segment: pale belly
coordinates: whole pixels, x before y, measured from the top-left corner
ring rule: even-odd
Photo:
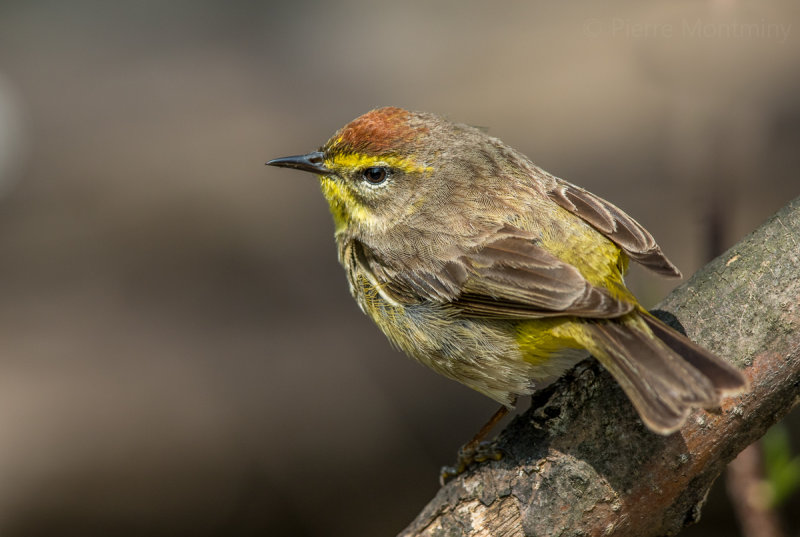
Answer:
[[[440,374],[464,384],[509,407],[517,396],[529,394],[557,378],[567,369],[588,355],[585,350],[559,344],[542,345],[542,349],[532,346],[527,334],[549,329],[554,319],[527,321],[468,318],[455,316],[443,305],[425,303],[402,307],[390,305],[379,297],[372,297],[368,300],[356,297],[363,309],[383,331],[394,345]]]

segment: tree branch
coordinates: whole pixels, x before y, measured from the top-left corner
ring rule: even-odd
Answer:
[[[665,438],[647,431],[617,384],[594,360],[582,362],[557,383],[534,395],[531,409],[515,419],[499,436],[499,445],[507,454],[503,460],[480,465],[444,486],[407,529],[400,533],[401,537],[454,535],[477,536],[656,536],[678,533],[684,526],[697,521],[708,490],[727,463],[787,413],[800,398],[800,200],[798,197],[745,239],[701,270],[661,302],[659,317],[676,327],[677,315],[690,338],[741,367],[752,383],[750,393],[725,401],[721,409],[694,412],[680,431]]]

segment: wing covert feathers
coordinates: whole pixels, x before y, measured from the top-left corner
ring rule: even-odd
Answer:
[[[681,272],[666,257],[651,235],[637,222],[616,206],[581,188],[558,179],[555,187],[548,192],[548,196],[559,205],[584,220],[620,247],[630,258],[651,270],[668,277],[681,277]]]
[[[351,254],[367,277],[390,302],[409,304],[430,301],[451,304],[459,314],[470,317],[517,319],[529,319],[568,315],[591,318],[616,318],[631,312],[635,304],[613,297],[607,290],[591,285],[575,267],[563,261],[536,244],[535,239],[521,230],[505,227],[473,252],[454,257],[437,268],[394,268],[373,258],[369,250],[358,242],[354,242]]]
[[[566,315],[599,318],[615,318],[630,312],[634,306],[630,303],[614,298],[604,289],[592,286],[575,267],[562,261],[539,246],[528,237],[507,236],[488,243],[475,253],[460,257],[459,261],[465,266],[468,276],[463,285],[462,292],[454,302],[465,315],[513,318],[531,318]]]

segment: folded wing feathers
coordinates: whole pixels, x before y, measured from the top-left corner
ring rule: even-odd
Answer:
[[[628,254],[630,258],[652,270],[665,276],[680,277],[681,273],[666,257],[651,235],[639,224],[619,208],[581,188],[563,181],[558,181],[557,186],[548,192],[550,198],[562,207],[581,218],[614,242]]]
[[[632,311],[634,304],[613,298],[605,289],[592,286],[575,267],[562,261],[537,245],[525,232],[519,231],[519,236],[511,236],[512,228],[505,227],[498,234],[499,238],[488,242],[475,252],[454,259],[435,269],[422,268],[398,270],[379,263],[360,242],[352,247],[354,259],[371,280],[379,284],[382,292],[389,295],[396,302],[411,304],[423,301],[450,302],[464,315],[471,316],[524,319],[566,315],[601,318],[615,318]]]
[[[535,244],[532,239],[524,235],[515,237],[506,236],[487,244],[475,253],[460,258],[467,268],[468,275],[458,302],[466,314],[491,315],[493,302],[498,316],[522,318],[529,318],[559,315],[571,315],[591,317],[616,317],[631,311],[633,305],[613,298],[603,289],[596,288],[587,282],[576,268],[560,260]],[[478,300],[479,296],[491,297],[494,301]]]

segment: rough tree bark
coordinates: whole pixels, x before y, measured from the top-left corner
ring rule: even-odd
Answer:
[[[741,367],[751,382],[750,393],[725,401],[721,409],[694,412],[680,432],[664,437],[649,432],[641,423],[623,393],[610,376],[593,360],[583,362],[552,386],[534,395],[531,409],[515,419],[499,436],[499,445],[507,454],[503,460],[480,465],[444,486],[401,536],[562,536],[671,536],[698,519],[707,492],[726,464],[788,412],[800,399],[800,198],[796,199],[744,240],[706,266],[659,304],[659,316],[674,326],[683,326],[689,337]]]

